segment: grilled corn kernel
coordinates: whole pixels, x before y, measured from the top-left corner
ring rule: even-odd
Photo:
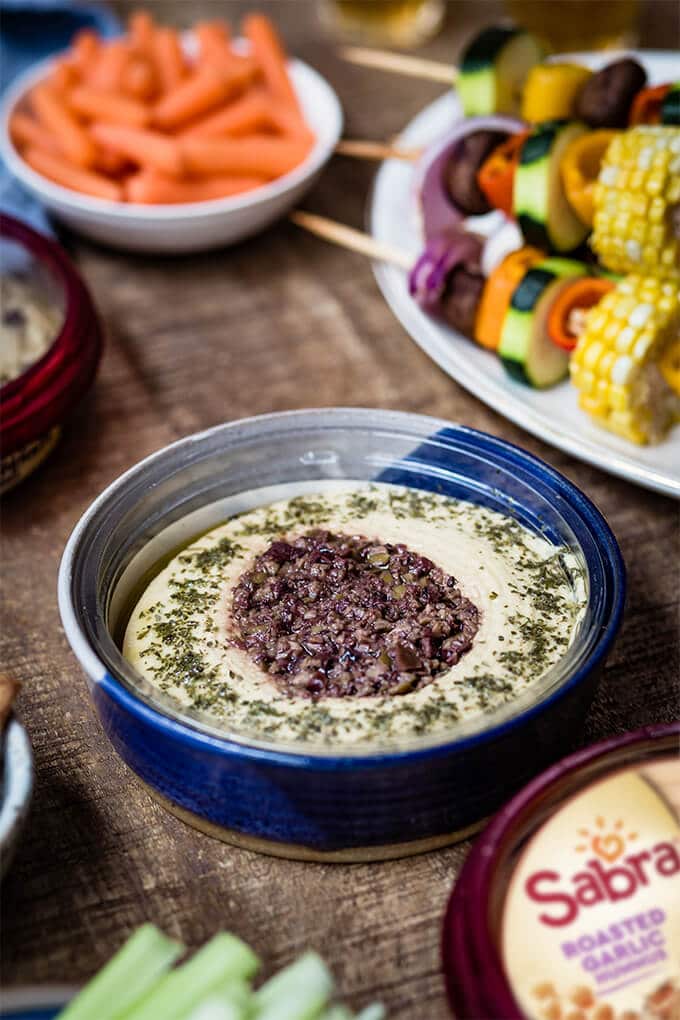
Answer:
[[[652,276],[630,275],[622,280],[587,314],[585,328],[573,353],[570,366],[572,382],[579,392],[579,405],[600,424],[634,442],[640,444],[659,441],[676,421],[680,421],[680,374],[676,370],[680,347],[680,297],[676,284]]]

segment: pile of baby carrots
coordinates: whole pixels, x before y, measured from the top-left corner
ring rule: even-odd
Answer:
[[[196,52],[189,58],[176,31],[156,24],[146,10],[132,14],[126,35],[106,42],[89,29],[79,32],[67,53],[57,60],[49,76],[30,90],[11,115],[9,127],[14,145],[34,171],[67,188],[107,200],[152,204],[196,202],[240,194],[286,174],[306,159],[315,139],[303,116],[287,70],[285,53],[274,26],[264,15],[252,13],[243,20],[242,33],[249,45],[247,53],[234,49],[228,25],[220,21],[203,22],[194,28]]]

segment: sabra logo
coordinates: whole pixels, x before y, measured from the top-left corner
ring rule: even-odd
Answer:
[[[580,836],[584,837],[587,841],[576,846],[576,851],[580,853],[591,851],[604,860],[611,863],[624,853],[627,841],[632,843],[639,837],[635,831],[624,836],[622,832],[625,823],[620,819],[616,820],[609,834],[601,830],[606,830],[606,823],[604,818],[600,816],[596,820],[596,826],[601,831],[594,833],[585,828],[578,830]]]
[[[579,853],[591,852],[594,856],[581,869],[565,880],[562,874],[554,870],[535,871],[525,882],[525,891],[532,901],[551,906],[538,915],[539,920],[547,926],[558,927],[569,925],[577,919],[581,910],[605,902],[617,902],[633,897],[640,887],[647,886],[657,877],[666,878],[680,873],[680,854],[676,845],[671,842],[660,842],[644,850],[631,853],[629,845],[638,839],[638,834],[634,832],[624,834],[622,821],[618,820],[608,829],[604,819],[600,817],[596,819],[596,831],[579,829],[582,840],[574,849]]]

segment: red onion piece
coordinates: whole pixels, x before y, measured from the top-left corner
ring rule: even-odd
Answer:
[[[483,247],[481,239],[475,235],[463,232],[459,229],[429,239],[424,250],[415,263],[409,275],[409,292],[424,311],[432,315],[440,315],[440,305],[449,274],[457,267],[463,264],[479,266]]]
[[[460,225],[467,215],[455,206],[448,195],[444,181],[445,172],[449,162],[461,140],[469,134],[482,130],[500,131],[509,134],[517,133],[527,126],[519,119],[502,115],[488,116],[463,118],[440,140],[427,149],[419,163],[417,170],[416,187],[422,215],[424,236],[426,241]]]

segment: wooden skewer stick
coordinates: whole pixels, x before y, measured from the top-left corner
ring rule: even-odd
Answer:
[[[341,48],[340,53],[345,60],[361,66],[394,72],[443,83],[452,86],[456,79],[458,72],[454,66],[437,61],[374,49],[361,47],[348,46]]]
[[[375,239],[369,235],[327,218],[300,210],[290,213],[290,219],[298,226],[326,240],[377,260],[387,262],[409,270],[413,264],[413,258],[403,251]]]
[[[368,160],[396,159],[415,163],[421,156],[423,152],[423,148],[401,148],[397,145],[393,145],[389,143],[359,140],[344,139],[337,143],[335,150],[337,154]]]

